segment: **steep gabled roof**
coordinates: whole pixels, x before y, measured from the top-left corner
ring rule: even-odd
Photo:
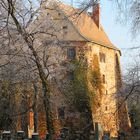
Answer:
[[[100,24],[100,28],[98,28],[91,16],[86,12],[81,12],[81,10],[79,9],[77,9],[59,2],[58,5],[60,9],[64,12],[67,17],[73,24],[78,31],[81,35],[82,36],[89,41],[99,44],[103,46],[117,50],[120,50],[117,47],[112,44],[105,32],[102,26]]]

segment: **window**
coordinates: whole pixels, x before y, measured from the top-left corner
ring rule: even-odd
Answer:
[[[105,76],[104,74],[102,78],[104,79],[102,79],[104,84],[106,83]]]
[[[66,26],[61,27],[66,30],[67,29],[69,28]]]
[[[101,62],[105,63],[106,61],[106,55],[103,53],[99,53],[100,61]]]
[[[102,104],[98,103],[98,107],[102,106],[100,105]]]
[[[68,72],[68,79],[71,81],[75,80],[74,79],[74,72],[72,71],[70,72]]]
[[[108,91],[106,89],[106,95],[108,95]]]
[[[65,107],[64,106],[59,108],[58,109],[58,118],[61,119],[65,119]]]
[[[76,52],[75,48],[68,48],[67,53],[67,58],[70,59],[75,59],[76,57]]]
[[[106,112],[108,109],[107,105],[105,108]]]
[[[64,26],[62,27],[63,35],[66,35],[68,32],[68,27],[66,26]]]

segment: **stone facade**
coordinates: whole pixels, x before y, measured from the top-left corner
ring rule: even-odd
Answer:
[[[61,92],[61,87],[58,83],[62,82],[64,78],[71,69],[69,66],[71,61],[68,57],[68,50],[73,49],[70,55],[71,58],[74,54],[75,59],[79,60],[80,52],[83,53],[87,63],[87,68],[90,68],[94,69],[93,64],[95,60],[95,55],[97,56],[97,60],[99,64],[100,75],[102,87],[102,94],[99,105],[95,112],[94,107],[94,102],[92,98],[90,98],[91,107],[93,123],[97,122],[101,124],[103,131],[110,131],[111,136],[116,136],[119,129],[118,119],[117,102],[116,94],[118,89],[117,87],[116,74],[116,65],[118,65],[116,61],[116,55],[119,59],[121,54],[119,49],[116,48],[110,41],[101,26],[97,27],[95,24],[93,19],[85,12],[78,16],[75,21],[73,17],[68,15],[68,12],[70,14],[78,11],[73,8],[56,2],[57,3],[43,4],[42,9],[39,16],[32,25],[33,26],[29,29],[31,33],[39,31],[49,32],[49,34],[43,34],[39,36],[37,41],[36,46],[40,45],[40,49],[44,50],[40,53],[40,57],[45,50],[49,54],[48,64],[56,63],[49,68],[50,72],[50,81],[52,84],[52,95],[51,99],[54,112],[56,120],[58,120],[60,127],[61,125],[65,126],[65,121],[68,121],[70,125],[74,125],[79,122],[79,123],[76,127],[80,125],[80,114],[75,109],[71,109],[66,101],[66,97]],[[90,69],[87,71],[88,87],[89,91],[92,91],[92,86],[88,75],[90,73]],[[65,118],[63,122],[59,117],[59,109],[64,107],[60,114],[63,116],[65,112]],[[125,120],[127,125],[129,121],[126,111],[125,115],[126,115],[127,120]],[[83,119],[83,126],[81,125],[80,127],[87,126]],[[75,120],[70,121],[74,116]],[[97,89],[97,93],[100,94]],[[129,125],[126,126],[129,127]],[[81,129],[77,128],[79,130]]]

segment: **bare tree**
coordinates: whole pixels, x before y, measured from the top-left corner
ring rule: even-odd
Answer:
[[[60,59],[59,52],[62,49],[55,49],[56,52],[54,53],[55,57],[52,58],[58,61],[54,63],[55,62],[50,59],[50,53],[48,53],[54,49],[52,48],[57,48],[58,44],[60,43],[59,40],[58,35],[61,29],[58,29],[58,25],[57,25],[49,18],[45,18],[47,19],[43,22],[42,20],[39,24],[37,20],[43,17],[44,17],[42,8],[45,6],[46,9],[53,10],[57,10],[55,9],[51,9],[46,3],[50,1],[45,2],[42,0],[16,0],[18,1],[12,0],[2,0],[0,3],[0,7],[1,11],[0,12],[1,16],[0,21],[0,32],[1,36],[0,41],[2,42],[1,49],[7,46],[8,48],[12,48],[12,47],[16,48],[18,52],[23,51],[20,53],[14,53],[13,55],[10,55],[10,59],[16,59],[15,56],[19,56],[21,58],[25,57],[26,58],[27,58],[26,64],[30,64],[25,66],[27,67],[28,65],[28,70],[30,69],[35,71],[41,80],[43,91],[43,99],[46,115],[46,120],[47,128],[49,135],[49,140],[53,140],[53,130],[52,113],[50,99],[50,91],[51,93],[50,84],[50,79],[51,79],[56,76],[56,71],[52,69],[58,65]],[[87,3],[85,3],[84,7],[82,7],[80,11],[77,15],[79,15],[88,8],[92,5],[92,6],[97,4],[99,2],[96,0],[94,1],[90,1]],[[7,59],[2,59],[3,63],[2,66],[6,65],[10,63],[10,61],[4,61]],[[43,23],[46,28],[42,28],[42,23]],[[54,39],[55,41],[50,42],[50,39]],[[28,59],[29,59],[31,60],[29,62]],[[42,38],[41,40],[39,39]],[[41,41],[44,40],[46,41]]]
[[[127,71],[124,77],[123,78],[123,85],[121,89],[119,89],[119,91],[117,95],[117,98],[119,98],[122,100],[119,102],[118,109],[117,108],[118,112],[120,110],[121,112],[121,108],[125,105],[126,102],[128,107],[129,108],[126,108],[127,113],[128,112],[132,125],[131,129],[134,130],[133,124],[135,123],[133,121],[137,115],[137,122],[138,120],[139,122],[139,118],[136,112],[136,111],[139,112],[138,110],[139,106],[140,92],[140,87],[139,89],[140,83],[140,71],[139,64],[140,63],[136,62],[134,64],[130,66],[130,67]],[[135,112],[136,114],[133,113]]]
[[[131,30],[133,34],[133,35],[137,36],[135,35],[139,35],[140,21],[140,2],[137,0],[136,1],[132,0],[114,0],[114,2],[117,6],[119,15],[118,13],[118,17],[119,16],[118,20],[122,21],[131,25]]]
[[[34,81],[36,78],[35,74],[33,70],[34,69],[34,65],[31,60],[30,62],[28,57],[25,57],[25,55],[22,50],[16,50],[15,48],[11,49],[9,49],[9,46],[5,46],[4,50],[1,49],[1,65],[0,69],[1,69],[0,77],[1,85],[0,89],[1,93],[0,95],[2,100],[3,100],[9,103],[9,105],[6,112],[7,112],[7,117],[8,115],[11,120],[13,122],[9,124],[7,128],[3,127],[3,125],[1,126],[1,130],[7,130],[16,131],[17,127],[19,129],[25,130],[26,136],[28,136],[28,113],[32,107],[34,105],[29,104],[29,99],[32,95],[30,91],[31,91],[32,81]],[[20,115],[21,117],[21,128],[17,126],[19,119]],[[2,115],[1,117],[1,123],[2,121],[5,126],[7,124],[3,119]],[[4,106],[0,105],[1,109],[4,110]],[[27,124],[25,125],[27,126],[23,126],[23,124]],[[32,70],[32,74],[31,72]]]
[[[20,38],[24,40],[22,41],[25,42],[30,50],[34,57],[35,62],[38,69],[39,75],[42,82],[44,95],[44,102],[46,113],[46,119],[47,127],[49,135],[50,138],[48,139],[52,140],[53,132],[53,126],[51,113],[50,100],[50,92],[48,80],[48,76],[44,71],[43,65],[41,63],[39,56],[34,47],[34,36],[27,31],[26,27],[32,19],[33,18],[33,13],[35,13],[35,11],[34,10],[32,14],[32,6],[33,2],[28,1],[28,4],[27,4],[23,1],[17,1],[7,0],[3,0],[5,1],[1,1],[1,9],[4,10],[0,12],[4,13],[2,12],[6,13],[4,18],[0,21],[2,22],[6,22],[4,23],[4,27],[0,27],[3,29],[7,28],[8,29],[7,31],[9,36],[8,37],[10,41],[10,32],[14,27],[14,29],[16,32],[16,33],[20,34]],[[28,21],[26,21],[26,17],[27,19],[29,15],[27,17],[26,14],[30,13],[30,17]],[[20,6],[20,10],[18,7],[21,3],[21,6],[23,3],[23,7]],[[10,27],[11,30],[9,30],[9,25]],[[28,7],[29,3],[31,5]],[[42,2],[38,3],[41,4],[41,3]]]

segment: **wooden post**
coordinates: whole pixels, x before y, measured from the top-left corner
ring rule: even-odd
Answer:
[[[46,140],[49,140],[49,134],[46,134]]]
[[[95,123],[95,139],[98,140],[99,140],[99,124],[97,123]]]

